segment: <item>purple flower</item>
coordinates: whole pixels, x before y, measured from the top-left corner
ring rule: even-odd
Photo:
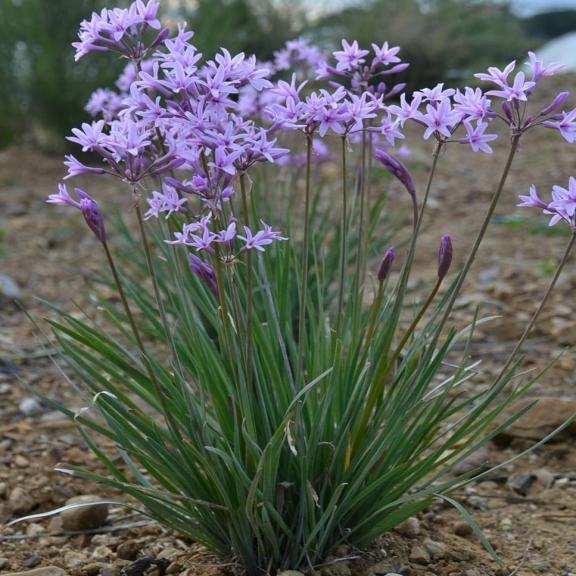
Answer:
[[[370,52],[367,50],[360,49],[357,41],[353,41],[350,45],[346,40],[342,39],[342,51],[334,51],[333,55],[337,61],[336,68],[339,71],[346,72],[356,68],[365,62],[365,56]]]
[[[450,137],[454,127],[461,121],[461,114],[452,108],[448,100],[444,99],[437,105],[428,104],[426,108],[426,114],[422,114],[420,119],[427,127],[423,137],[426,141],[434,134]]]
[[[107,172],[104,169],[100,168],[86,166],[71,155],[66,155],[64,164],[68,167],[68,174],[64,178],[64,180],[80,175],[87,174],[103,174]]]
[[[74,142],[82,146],[82,152],[97,150],[105,145],[107,141],[107,137],[103,130],[105,126],[105,120],[100,120],[91,124],[85,123],[82,124],[81,129],[76,128],[72,129],[73,136],[67,138],[67,140]]]
[[[544,122],[543,125],[558,130],[567,142],[572,143],[576,142],[576,108],[568,112],[562,112],[560,117],[554,120]]]
[[[467,133],[466,137],[459,140],[462,143],[466,143],[470,144],[474,152],[478,152],[480,151],[489,154],[493,152],[492,148],[487,143],[497,139],[497,134],[485,134],[488,124],[480,121],[474,126],[471,121],[465,120],[464,125]]]
[[[528,66],[530,67],[532,75],[532,82],[538,83],[541,78],[546,77],[550,77],[566,67],[562,64],[555,63],[544,66],[543,61],[538,59],[534,52],[528,52],[529,59]]]
[[[273,231],[270,226],[261,221],[263,228],[254,234],[248,226],[244,226],[244,230],[245,236],[238,235],[238,238],[244,241],[244,246],[242,250],[250,250],[255,249],[261,252],[264,252],[264,246],[271,245],[274,241],[287,240],[287,238],[281,236],[279,232]]]
[[[446,100],[449,100],[455,93],[455,89],[444,89],[444,84],[440,83],[431,89],[425,88],[419,91],[414,92],[413,98],[417,97],[421,98],[423,102],[434,104],[439,104]]]
[[[102,214],[98,205],[86,192],[79,188],[75,188],[74,191],[80,200],[76,201],[70,195],[65,184],[62,183],[58,185],[59,190],[58,194],[49,195],[47,202],[49,203],[69,205],[79,210],[82,214],[86,223],[90,229],[101,243],[106,243],[106,236],[104,222]]]
[[[487,92],[487,96],[494,96],[510,101],[514,100],[519,101],[527,101],[528,92],[537,84],[532,81],[526,81],[524,72],[518,72],[515,77],[512,86],[506,84],[501,86],[501,90],[492,90]]]
[[[515,69],[516,61],[512,61],[502,71],[495,67],[488,67],[488,73],[478,73],[474,75],[478,79],[489,82],[494,83],[501,87],[504,87],[508,85],[508,77],[513,70]]]
[[[374,43],[371,45],[375,55],[373,66],[377,64],[388,65],[397,63],[401,61],[397,55],[401,49],[398,47],[390,47],[387,41],[380,47]]]
[[[531,185],[529,192],[529,196],[523,195],[518,196],[522,202],[517,206],[522,207],[532,207],[542,209],[547,209],[547,204],[541,200],[539,196],[535,185]]]
[[[552,201],[547,205],[539,196],[536,187],[532,185],[528,196],[520,196],[521,203],[517,206],[535,208],[543,210],[544,214],[552,216],[549,225],[553,226],[561,221],[565,221],[572,229],[576,229],[575,215],[576,213],[576,178],[570,176],[568,189],[555,185],[552,189]]]
[[[415,95],[410,103],[407,102],[405,93],[402,93],[400,99],[400,106],[392,105],[388,107],[389,112],[397,116],[400,126],[403,126],[407,120],[413,120],[419,118],[420,115],[419,108],[422,102],[423,96],[419,94]]]
[[[482,92],[479,88],[473,89],[469,87],[466,87],[464,92],[457,90],[454,96],[454,109],[458,111],[465,117],[475,120],[482,120],[489,115],[491,102]]]
[[[576,212],[576,178],[570,176],[568,190],[557,185],[553,186],[552,191],[552,201],[548,206],[548,210],[557,211],[568,216],[572,223]]]
[[[162,185],[162,192],[154,191],[152,193],[152,197],[147,200],[150,209],[145,214],[145,220],[154,217],[158,218],[161,213],[166,213],[165,219],[167,219],[175,212],[179,212],[186,204],[187,200],[184,198],[180,198],[175,188],[164,182]]]

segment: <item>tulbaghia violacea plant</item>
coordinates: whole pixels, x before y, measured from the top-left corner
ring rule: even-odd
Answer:
[[[524,412],[495,425],[494,421],[532,382],[513,383],[524,335],[492,385],[466,394],[461,385],[471,378],[468,362],[473,324],[463,332],[444,329],[503,189],[521,138],[534,128],[553,128],[572,141],[572,113],[559,112],[565,98],[561,93],[545,110],[530,112],[530,97],[542,79],[556,70],[531,58],[532,74],[528,80],[521,71],[509,81],[513,66],[481,76],[497,87],[485,94],[478,88],[458,91],[438,86],[407,96],[397,87],[398,103],[387,101],[394,88],[378,87],[378,78],[402,71],[397,48],[373,45],[373,53],[347,42],[320,69],[334,82],[304,93],[300,80],[269,82],[270,67],[224,49],[206,61],[191,42],[192,34],[181,25],[173,36],[163,30],[157,17],[158,3],[137,1],[130,8],[105,11],[82,24],[78,53],[117,51],[131,60],[120,86],[122,103],[108,91],[93,95],[89,108],[104,117],[73,131],[69,139],[103,160],[90,166],[71,155],[66,161],[69,179],[79,174],[116,178],[129,196],[140,238],[132,257],[144,261],[151,285],[115,264],[115,247],[105,233],[103,211],[85,191],[76,187],[74,198],[64,185],[48,201],[78,208],[105,251],[121,304],[102,303],[112,322],[111,331],[62,311],[52,325],[67,362],[82,378],[92,399],[78,414],[62,406],[107,470],[107,475],[69,466],[66,471],[113,486],[131,497],[126,503],[227,558],[236,559],[249,574],[315,567],[339,544],[364,545],[441,497],[463,510],[448,494],[475,476],[454,474],[454,467]],[[445,235],[440,238],[437,272],[430,292],[405,319],[408,281],[441,150],[450,145],[469,145],[473,151],[490,153],[491,125],[497,121],[509,126],[510,153],[482,226],[462,269],[450,280],[453,251],[465,249]],[[367,254],[376,241],[367,220],[372,156],[406,188],[415,206],[411,236],[400,262],[395,247],[388,248],[372,271]],[[274,221],[286,221],[285,214],[263,218],[261,197],[274,194],[275,179],[259,182],[258,164],[275,171],[287,152],[275,142],[287,130],[299,139],[305,157],[303,182],[293,178],[291,230],[280,231]],[[319,238],[312,223],[313,146],[335,136],[339,142],[341,182],[321,193],[341,210],[340,224]],[[421,195],[407,167],[393,155],[391,144],[403,138],[406,121],[422,126],[424,138],[435,140],[431,172]],[[545,204],[534,191],[526,202],[574,225],[574,181],[568,190],[555,189],[553,203]],[[337,298],[326,298],[331,283],[310,280],[327,276],[324,242],[339,246],[338,274],[334,275]],[[243,109],[241,94],[247,87],[268,99],[265,122]],[[347,192],[351,172],[357,174],[356,198],[367,210],[353,211]],[[118,447],[121,459],[114,459],[96,440],[105,437]],[[304,48],[300,42],[276,58],[278,67]]]

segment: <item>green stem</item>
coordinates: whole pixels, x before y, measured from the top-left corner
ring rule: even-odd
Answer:
[[[341,143],[342,177],[342,207],[341,230],[340,270],[339,283],[339,290],[337,314],[336,335],[340,335],[342,321],[345,284],[345,274],[347,262],[347,243],[348,239],[347,226],[348,200],[347,195],[347,175],[346,152],[346,137],[343,135]]]
[[[555,287],[560,276],[569,258],[576,241],[576,230],[574,230],[561,260],[557,267],[554,275],[537,309],[525,329],[520,339],[511,353],[507,361],[501,370],[496,381],[499,381],[506,372],[511,366],[537,321],[547,303],[552,292]]]
[[[305,380],[304,373],[304,352],[306,340],[305,333],[306,302],[307,297],[309,266],[310,234],[310,230],[311,174],[312,136],[308,134],[307,137],[305,200],[304,235],[301,280],[299,311],[298,352],[298,381],[301,386]]]
[[[249,388],[252,376],[252,364],[253,343],[252,334],[253,312],[253,273],[252,254],[250,250],[246,250],[247,279],[246,292],[246,313],[247,317],[246,326],[246,357],[245,361],[246,373],[246,380]],[[247,226],[250,225],[249,209],[245,181],[245,173],[240,174],[240,184],[242,203],[243,217]]]
[[[366,203],[366,166],[367,144],[367,131],[363,129],[362,137],[361,156],[360,186],[359,190],[360,196],[360,208],[358,228],[356,269],[354,279],[354,293],[356,298],[356,302],[353,311],[353,319],[354,333],[358,332],[364,289],[364,277],[363,273],[365,256],[364,252],[366,247],[365,221]]]
[[[504,168],[497,188],[492,198],[490,205],[478,234],[462,270],[458,275],[455,286],[452,288],[452,292],[446,308],[436,332],[435,342],[439,336],[453,308],[464,282],[475,259],[477,253],[483,240],[507,180],[514,159],[518,150],[520,134],[513,134],[511,141],[511,145],[506,163]]]

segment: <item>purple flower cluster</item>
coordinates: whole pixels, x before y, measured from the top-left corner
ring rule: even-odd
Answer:
[[[78,60],[87,54],[93,52],[106,52],[113,51],[135,60],[141,60],[148,51],[161,44],[170,32],[167,28],[162,28],[158,15],[160,4],[158,0],[149,0],[147,4],[142,0],[137,0],[127,9],[116,8],[112,9],[103,9],[100,14],[93,13],[91,19],[82,22],[79,33],[79,41],[72,44],[76,50],[75,60]],[[144,36],[148,30],[154,30],[156,34],[152,42],[148,46],[144,41]]]
[[[91,97],[86,107],[95,119],[73,130],[68,139],[102,160],[97,166],[89,165],[71,155],[66,157],[67,179],[83,174],[112,175],[129,184],[137,200],[151,187],[145,218],[177,218],[180,230],[170,242],[184,245],[201,254],[203,265],[191,257],[191,270],[213,288],[210,259],[220,258],[227,263],[248,250],[262,251],[273,242],[286,239],[263,222],[257,231],[237,219],[233,202],[240,180],[256,163],[303,165],[307,157],[300,151],[292,153],[277,144],[283,129],[302,131],[311,142],[315,161],[332,156],[322,138],[332,134],[349,140],[352,144],[369,134],[378,161],[401,181],[415,201],[415,187],[407,167],[391,154],[391,148],[404,139],[404,129],[409,121],[422,127],[424,140],[434,139],[441,144],[456,143],[468,145],[475,152],[492,153],[491,143],[498,137],[490,128],[495,121],[504,121],[516,137],[537,125],[558,130],[567,141],[576,142],[576,110],[561,111],[568,94],[562,91],[540,111],[531,115],[528,101],[540,82],[560,70],[558,65],[545,65],[529,52],[528,72],[516,71],[514,61],[502,70],[491,68],[476,77],[493,85],[488,91],[472,86],[456,90],[440,84],[414,92],[410,97],[404,92],[405,84],[389,82],[408,67],[399,56],[400,49],[387,43],[364,48],[355,41],[342,41],[341,48],[328,55],[304,39],[291,40],[269,63],[259,63],[254,56],[232,55],[225,48],[207,61],[191,42],[194,34],[181,24],[173,35],[159,22],[159,0],[135,0],[128,8],[104,10],[81,24],[80,39],[75,45],[77,59],[91,52],[116,52],[130,60],[116,84],[118,91],[99,89]],[[105,237],[97,206],[86,193],[76,188],[79,201],[73,200],[62,185],[59,193],[48,200],[79,208],[98,238]],[[572,192],[555,187],[552,204],[538,205],[553,215],[553,221],[574,219]],[[290,79],[270,80],[296,68]],[[324,82],[312,90],[308,82]]]
[[[536,208],[542,210],[544,214],[551,216],[549,225],[552,226],[562,221],[568,224],[572,230],[576,230],[576,178],[570,177],[567,189],[556,185],[552,189],[552,200],[548,203],[542,200],[537,191],[536,186],[532,185],[528,195],[523,195],[519,196],[521,203],[517,206]]]

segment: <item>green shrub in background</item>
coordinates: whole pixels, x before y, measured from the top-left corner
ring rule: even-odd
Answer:
[[[402,45],[402,59],[412,64],[406,73],[410,88],[430,85],[449,79],[457,80],[467,75],[466,71],[478,69],[497,63],[505,63],[525,53],[531,46],[524,32],[521,20],[512,14],[507,6],[480,3],[469,0],[430,0],[423,2],[416,0],[372,0],[331,15],[319,21],[315,29],[326,42],[332,43],[341,37],[354,38],[363,46],[369,46],[371,42],[379,43],[385,37],[391,45]]]
[[[112,84],[122,67],[121,63],[111,64],[109,60],[95,58],[92,62],[75,64],[70,46],[77,36],[77,23],[95,10],[101,10],[106,2],[99,0],[3,0],[0,4],[0,98],[3,112],[0,122],[0,145],[9,143],[16,138],[32,139],[33,130],[42,129],[57,133],[67,133],[70,128],[86,117],[84,106],[89,95],[96,87],[105,84]]]

